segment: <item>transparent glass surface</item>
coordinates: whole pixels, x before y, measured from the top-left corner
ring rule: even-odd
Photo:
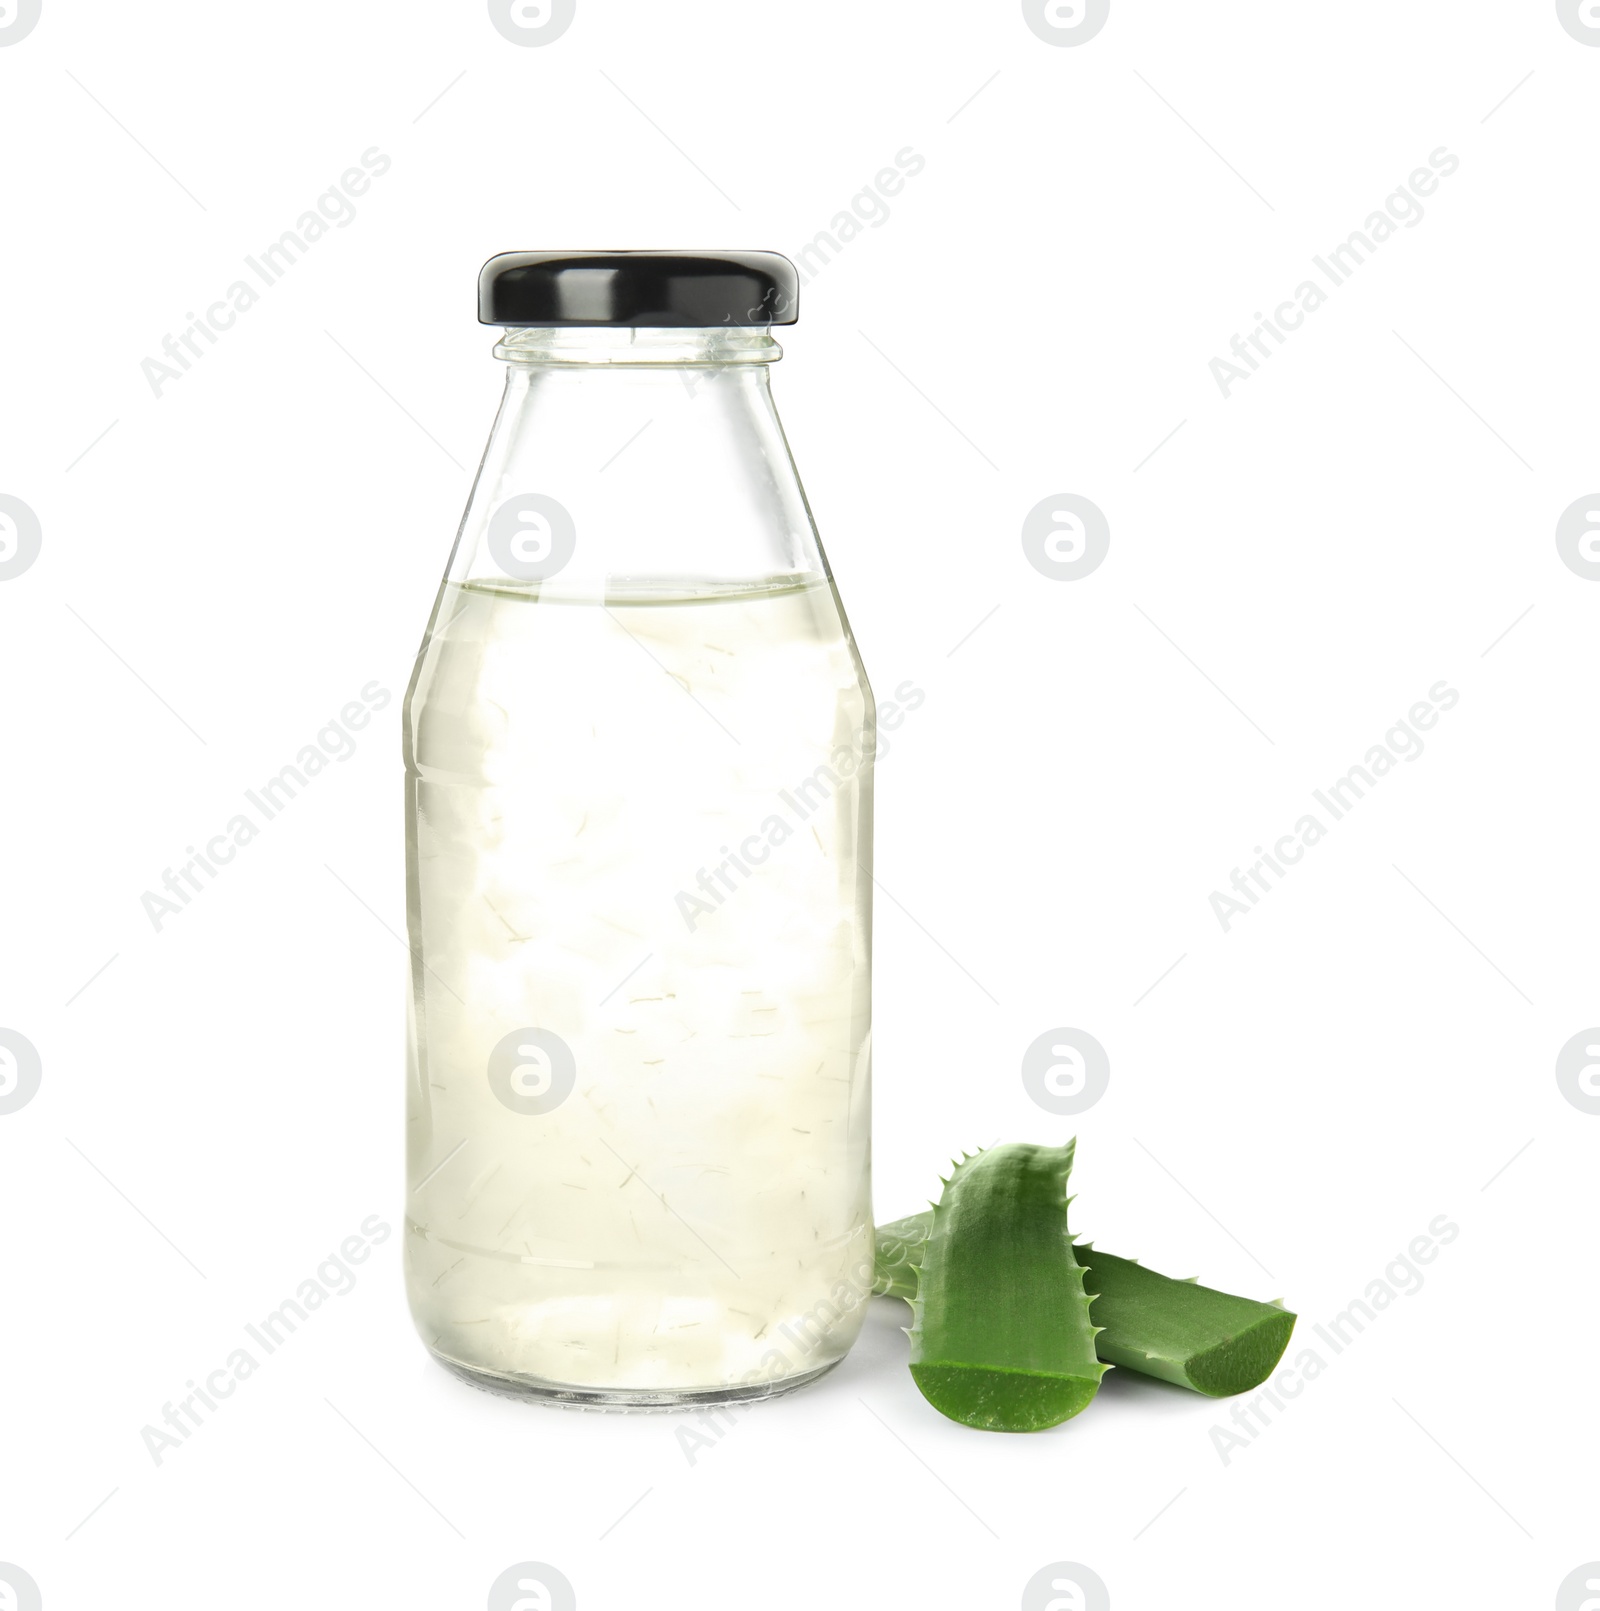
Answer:
[[[506,393],[412,680],[405,711],[409,923],[412,960],[406,1267],[413,1318],[435,1355],[482,1386],[600,1407],[765,1397],[834,1365],[856,1337],[872,1277],[869,1141],[872,697],[770,401],[767,365],[779,351],[764,331],[575,331],[511,332],[496,351],[509,365]]]

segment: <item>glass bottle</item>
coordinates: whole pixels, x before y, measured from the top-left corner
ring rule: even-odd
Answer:
[[[404,715],[411,992],[405,1264],[412,1314],[427,1347],[452,1370],[489,1389],[583,1404],[643,1407],[766,1397],[810,1381],[841,1359],[859,1330],[872,1277],[869,1135],[871,841],[875,705],[769,394],[774,326],[795,320],[794,267],[774,254],[516,253],[490,260],[480,279],[480,320],[504,326],[505,393],[408,691]]]

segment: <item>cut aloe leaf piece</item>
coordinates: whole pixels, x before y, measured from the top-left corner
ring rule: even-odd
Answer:
[[[1017,1143],[988,1149],[957,1164],[934,1211],[922,1246],[911,1336],[911,1373],[920,1391],[942,1414],[965,1425],[990,1430],[1023,1432],[1047,1429],[1079,1413],[1093,1398],[1106,1367],[1097,1357],[1089,1302],[1067,1229],[1066,1184],[1073,1158],[1073,1145],[1056,1149]]]
[[[1263,1303],[1159,1274],[1131,1260],[1100,1251],[1085,1243],[1074,1248],[1099,1331],[1094,1342],[1100,1360],[1210,1396],[1230,1396],[1259,1386],[1276,1368],[1290,1339],[1297,1316],[1275,1303]],[[913,1300],[933,1216],[925,1212],[878,1227],[876,1293]]]
[[[1260,1385],[1275,1369],[1290,1340],[1297,1316],[1275,1303],[1263,1303],[1160,1274],[1132,1261],[1080,1244],[1075,1252],[1086,1270],[1086,1288],[1094,1295],[1095,1317],[1104,1327],[1096,1342],[1102,1360],[1215,1397],[1235,1395]]]

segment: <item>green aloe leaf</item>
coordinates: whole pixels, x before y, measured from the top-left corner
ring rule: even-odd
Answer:
[[[946,1185],[923,1242],[913,1312],[911,1372],[921,1393],[947,1417],[970,1426],[999,1431],[1033,1431],[1056,1425],[1081,1411],[1093,1397],[1106,1368],[1096,1356],[1094,1325],[1068,1231],[1066,1185],[1075,1149],[1015,1144],[990,1149],[959,1162]]]
[[[1085,1242],[1074,1249],[1098,1328],[1094,1344],[1101,1360],[1211,1396],[1229,1396],[1255,1388],[1273,1372],[1287,1347],[1297,1317],[1279,1304],[1259,1302],[1159,1274],[1131,1260],[1100,1251]],[[925,1212],[877,1227],[877,1293],[913,1301],[934,1215]]]
[[[921,1262],[933,1216],[932,1209],[877,1226],[875,1230],[875,1271],[874,1294],[903,1299],[909,1303],[917,1297]]]
[[[1277,1303],[1264,1303],[1159,1274],[1132,1261],[1080,1244],[1075,1251],[1086,1272],[1086,1286],[1094,1296],[1096,1319],[1105,1326],[1097,1342],[1101,1359],[1215,1397],[1230,1396],[1259,1386],[1275,1369],[1290,1339],[1297,1317]]]

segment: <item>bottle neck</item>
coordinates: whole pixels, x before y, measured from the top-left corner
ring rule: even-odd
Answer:
[[[616,599],[630,593],[692,595],[822,581],[827,571],[772,400],[768,376],[782,350],[765,327],[663,328],[566,327],[507,330],[494,349],[507,368],[505,392],[449,571],[452,581],[536,590],[541,598]]]
[[[765,327],[657,328],[568,327],[507,329],[495,346],[493,355],[511,365],[611,367],[766,365],[781,359],[783,350]]]

